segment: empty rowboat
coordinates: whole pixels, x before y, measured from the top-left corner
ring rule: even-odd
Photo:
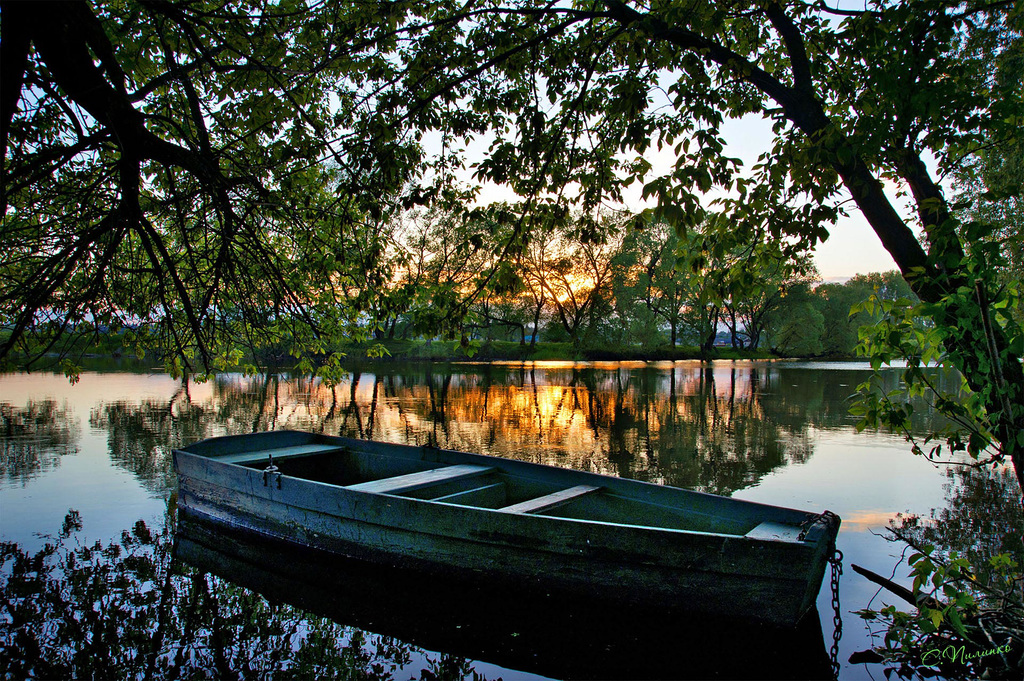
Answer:
[[[286,431],[207,439],[173,452],[179,482],[179,512],[362,560],[484,579],[518,588],[538,588],[628,604],[671,604],[687,611],[794,625],[814,604],[828,560],[833,553],[840,519],[829,512],[815,514],[647,483],[462,452]]]

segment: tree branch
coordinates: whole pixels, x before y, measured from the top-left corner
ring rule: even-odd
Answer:
[[[780,4],[773,2],[765,10],[766,15],[773,26],[782,38],[790,58],[790,63],[793,75],[794,88],[802,93],[804,97],[813,98],[814,92],[810,65],[803,38],[798,28],[790,17],[784,11]]]
[[[610,12],[621,23],[635,26],[655,39],[664,40],[683,49],[698,53],[718,65],[734,70],[740,77],[773,99],[782,107],[784,115],[831,157],[830,162],[843,179],[844,184],[886,248],[904,273],[928,266],[928,258],[916,237],[889,201],[880,182],[842,134],[836,130],[812,90],[790,88],[752,62],[722,45],[685,29],[670,27],[656,17],[640,14],[617,0],[607,0]],[[807,58],[801,41],[793,33],[797,27],[787,18],[776,16],[772,25],[781,26],[784,39],[798,58]],[[801,85],[810,84],[808,66],[794,64],[794,77],[801,80]],[[772,11],[781,12],[777,4]]]
[[[11,125],[20,98],[26,70],[30,45],[26,3],[4,2],[0,4],[2,18],[0,25],[0,162],[4,171],[0,174],[0,216],[7,216],[7,151]]]

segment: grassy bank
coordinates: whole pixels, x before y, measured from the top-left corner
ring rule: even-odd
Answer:
[[[15,344],[7,360],[16,365],[30,358],[63,356],[75,360],[82,358],[118,358],[130,354],[124,347],[124,336],[120,333],[106,333],[85,332],[77,334],[68,334],[54,343],[41,343],[32,338],[26,343]],[[0,345],[4,344],[10,339],[11,331],[3,328],[0,332]]]
[[[627,347],[576,348],[571,343],[539,342],[531,346],[508,341],[488,341],[468,351],[457,347],[455,343],[446,341],[402,340],[387,340],[380,343],[387,351],[387,355],[371,361],[533,361],[556,360],[576,361],[585,360],[644,360],[648,361],[702,359],[697,347],[659,347],[655,348]],[[729,348],[716,348],[707,359],[762,359],[773,358],[772,354],[766,351],[733,350]],[[367,352],[373,344],[354,344],[339,348],[353,360],[367,359]]]
[[[345,344],[334,349],[345,354],[349,362],[456,361],[597,361],[626,361],[630,360],[653,361],[705,359],[768,359],[776,357],[767,351],[733,350],[729,348],[715,348],[709,356],[702,358],[697,347],[668,347],[608,346],[584,348],[575,347],[572,343],[548,342],[522,345],[512,341],[487,341],[469,348],[462,348],[452,341],[402,340],[386,340],[378,343]],[[64,353],[75,363],[88,359],[119,361],[129,357],[134,360],[134,353],[126,352],[120,335],[111,334],[86,339],[78,338]],[[243,359],[258,366],[274,366],[284,370],[295,362],[284,352],[269,351],[260,357]],[[7,360],[7,369],[19,366],[27,359],[27,355],[16,350]],[[157,352],[151,352],[140,362],[147,366],[160,364],[161,360]],[[36,368],[48,366],[47,358],[57,362],[58,353],[50,351]],[[387,351],[381,357],[369,356],[378,354],[379,348],[374,346],[381,346]]]

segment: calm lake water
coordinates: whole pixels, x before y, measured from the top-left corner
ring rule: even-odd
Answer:
[[[308,379],[224,374],[207,383],[177,382],[161,372],[90,371],[73,387],[61,374],[0,374],[0,538],[28,555],[55,541],[72,548],[120,542],[122,553],[153,551],[146,532],[158,533],[174,496],[171,448],[216,435],[288,428],[478,452],[660,483],[812,511],[831,510],[843,518],[837,545],[846,558],[840,586],[842,633],[838,649],[841,679],[881,678],[881,667],[848,663],[850,655],[877,642],[854,611],[896,601],[850,569],[853,562],[908,585],[902,547],[880,536],[896,513],[925,515],[946,506],[953,484],[946,470],[911,454],[903,437],[884,432],[856,432],[848,398],[871,373],[864,363],[700,362],[540,362],[529,364],[388,364],[362,367],[333,389]],[[833,647],[834,617],[828,574],[818,599],[818,621],[796,641],[773,639],[756,649],[753,634],[702,627],[675,630],[652,614],[573,612],[573,604],[524,605],[496,600],[481,608],[485,595],[459,593],[458,585],[425,585],[351,566],[326,568],[271,548],[245,546],[239,538],[236,549],[281,565],[266,575],[259,566],[179,540],[178,558],[222,577],[201,577],[198,568],[163,569],[160,555],[145,554],[165,580],[163,588],[134,562],[127,567],[143,592],[164,593],[163,605],[180,620],[198,589],[222,609],[193,627],[156,620],[141,623],[142,640],[166,642],[168,665],[189,663],[222,672],[243,668],[256,675],[290,657],[293,670],[354,670],[357,678],[529,678],[603,675],[677,677],[707,676],[722,668],[730,676],[802,675]],[[261,622],[255,634],[238,623],[224,655],[202,658],[199,629],[211,636],[234,616]],[[54,570],[51,586],[69,598],[78,586],[60,586],[80,563]],[[58,537],[70,508],[77,512],[65,538]],[[14,560],[9,549],[2,570],[9,575]],[[899,372],[890,370],[886,378],[895,386]]]

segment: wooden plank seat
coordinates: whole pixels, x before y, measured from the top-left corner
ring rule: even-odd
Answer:
[[[346,489],[372,493],[397,495],[448,482],[480,476],[495,471],[493,467],[470,465],[454,465],[441,468],[369,481],[346,486]]]
[[[287,447],[240,452],[216,457],[218,461],[236,464],[244,464],[269,461],[271,455],[275,461],[285,459],[342,450],[346,448],[330,444],[306,444]]]
[[[745,534],[745,537],[762,540],[791,541],[798,541],[801,528],[796,526],[778,523],[769,521],[764,521]]]
[[[561,490],[542,496],[531,499],[498,509],[503,512],[516,513],[535,513],[550,510],[582,496],[599,491],[600,487],[585,485],[578,485],[573,487]]]

